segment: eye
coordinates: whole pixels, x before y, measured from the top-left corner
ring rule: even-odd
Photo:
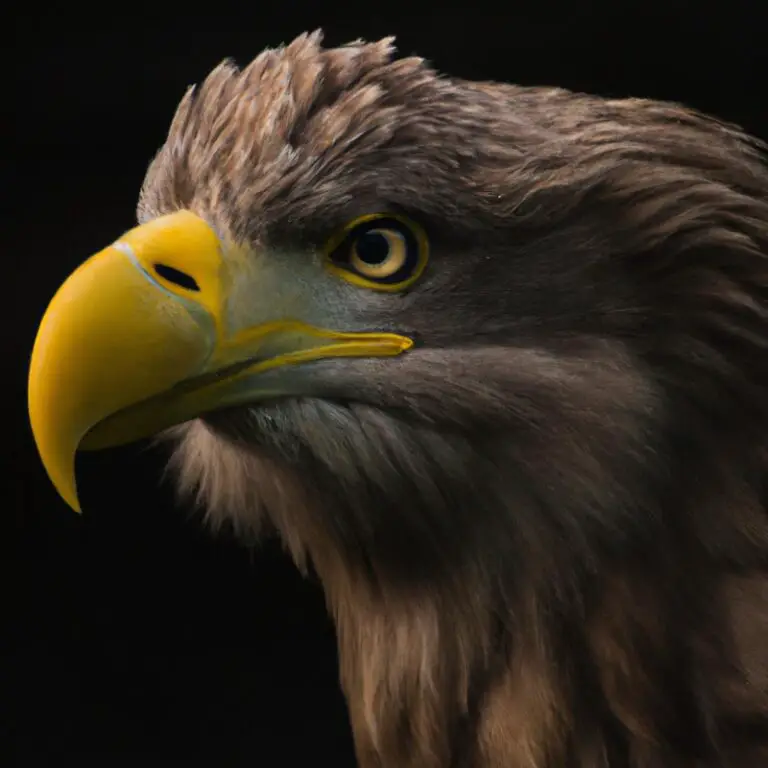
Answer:
[[[352,222],[332,241],[328,250],[328,265],[330,270],[354,284],[379,290],[392,291],[402,290],[412,284],[422,273],[426,265],[428,254],[428,243],[423,230],[414,223],[399,216],[375,214],[358,219]]]
[[[400,232],[389,229],[371,229],[360,234],[351,244],[351,251],[350,262],[357,272],[366,277],[373,279],[386,279],[399,272],[406,263],[408,247],[404,236]]]

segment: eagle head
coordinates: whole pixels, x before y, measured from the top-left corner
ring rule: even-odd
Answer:
[[[709,725],[729,711],[724,691],[738,685],[740,662],[721,668],[735,638],[725,578],[768,563],[768,522],[764,509],[768,421],[768,179],[755,143],[737,129],[676,105],[642,100],[609,100],[556,89],[477,83],[439,76],[420,58],[393,59],[391,39],[324,50],[317,32],[263,53],[243,70],[226,61],[184,96],[141,190],[137,226],[78,268],[54,297],[41,323],[30,364],[29,409],[37,444],[51,480],[75,508],[74,451],[97,449],[160,434],[172,439],[179,487],[202,504],[212,524],[253,536],[266,524],[280,534],[299,566],[313,565],[324,585],[338,630],[342,675],[362,766],[434,767],[460,764],[491,766],[597,765],[588,755],[607,754],[605,765],[672,765],[670,756],[723,748]]]

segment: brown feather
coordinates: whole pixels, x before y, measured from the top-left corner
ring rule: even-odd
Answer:
[[[406,210],[429,225],[439,269],[395,310],[379,304],[375,320],[419,332],[420,349],[395,361],[349,361],[344,368],[317,368],[328,395],[219,414],[173,430],[181,488],[197,495],[214,525],[231,524],[244,535],[256,535],[265,521],[277,529],[300,567],[310,561],[322,580],[337,628],[342,679],[362,768],[578,768],[757,768],[768,764],[768,472],[768,178],[757,143],[732,127],[677,105],[641,100],[608,100],[560,90],[474,83],[439,76],[418,58],[392,60],[391,40],[324,51],[318,33],[261,55],[243,71],[224,63],[182,101],[165,144],[149,169],[138,211],[142,220],[185,206],[208,218],[227,239],[247,249],[293,246],[312,253],[335,226],[384,204]]]

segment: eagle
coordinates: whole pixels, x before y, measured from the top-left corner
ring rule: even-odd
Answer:
[[[172,441],[172,465],[180,492],[203,511],[213,530],[227,525],[246,541],[275,532],[299,568],[320,578],[337,634],[341,677],[360,768],[755,768],[768,765],[768,181],[761,142],[730,124],[670,102],[592,96],[562,89],[469,81],[442,75],[421,57],[396,57],[392,38],[328,48],[317,31],[263,52],[244,68],[226,60],[185,94],[140,191],[137,226],[79,266],[56,292],[41,321],[30,361],[28,410],[40,458],[61,496],[78,511],[74,454],[157,436]]]

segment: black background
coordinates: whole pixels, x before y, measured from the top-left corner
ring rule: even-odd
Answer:
[[[179,509],[162,474],[163,452],[143,445],[81,457],[77,474],[85,514],[78,518],[57,498],[39,463],[28,426],[25,401],[26,367],[36,325],[56,287],[78,263],[133,225],[136,196],[148,161],[160,144],[181,94],[227,55],[244,65],[264,47],[286,42],[302,31],[323,26],[328,45],[396,33],[401,53],[421,53],[446,73],[471,78],[558,85],[616,96],[634,95],[678,100],[736,122],[768,139],[766,28],[747,4],[720,2],[567,3],[509,3],[494,11],[480,3],[456,3],[455,9],[419,4],[252,2],[187,5],[18,5],[3,37],[12,60],[4,67],[3,128],[2,227],[2,440],[1,592],[0,747],[12,749],[9,766],[55,765],[63,758],[106,766],[299,766],[311,760],[337,767],[354,765],[345,707],[338,687],[334,636],[319,587],[301,579],[276,545],[250,552],[224,537],[211,539],[188,509]]]

